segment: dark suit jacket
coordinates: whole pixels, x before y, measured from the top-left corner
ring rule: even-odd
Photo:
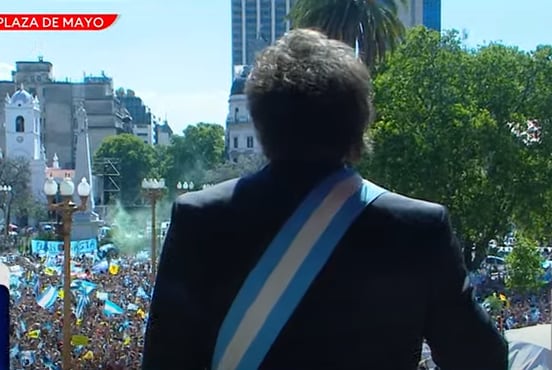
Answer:
[[[346,234],[279,336],[261,366],[263,370],[298,370],[415,369],[419,361],[423,337],[427,339],[433,351],[434,359],[444,370],[507,370],[507,345],[473,299],[460,249],[453,235],[446,210],[443,206],[409,198],[393,193],[386,193],[365,209]],[[143,370],[202,370],[210,367],[218,330],[238,290],[273,238],[310,190],[338,167],[329,165],[278,162],[270,165],[252,176],[223,183],[205,190],[186,194],[178,198],[173,208],[172,219],[161,256],[145,342]]]

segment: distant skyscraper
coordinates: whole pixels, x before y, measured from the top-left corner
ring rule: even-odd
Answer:
[[[235,66],[253,64],[256,52],[271,44],[289,30],[290,24],[286,17],[296,0],[231,0],[232,24],[232,71]],[[407,28],[423,24],[428,28],[441,31],[441,0],[409,0],[406,7],[399,7],[399,17]]]
[[[398,14],[405,27],[408,28],[420,25],[424,25],[426,27],[437,31],[441,31],[441,0],[409,0],[406,7],[400,6]]]
[[[441,31],[441,0],[424,0],[423,7],[423,23],[425,27],[438,31]]]
[[[271,44],[280,37],[288,30],[290,26],[286,18],[295,0],[232,0],[232,66],[253,64],[256,53],[265,47]]]

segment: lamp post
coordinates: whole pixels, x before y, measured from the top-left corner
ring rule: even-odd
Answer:
[[[214,185],[209,183],[207,184],[203,184],[202,189],[204,190],[213,186]]]
[[[151,231],[152,235],[151,242],[151,267],[152,283],[154,282],[156,270],[156,254],[157,246],[156,223],[156,207],[157,203],[162,197],[164,193],[165,189],[165,179],[144,179],[142,182],[142,188],[145,196],[149,201],[151,205]]]
[[[4,220],[5,218],[4,233],[5,237],[9,237],[9,227],[10,223],[9,216],[9,212],[10,202],[8,198],[12,195],[12,187],[9,185],[2,185],[4,186],[0,186],[0,191],[3,195],[2,197],[4,201]]]
[[[194,185],[195,186],[193,182],[186,182],[188,181],[181,182],[179,181],[176,186],[177,190],[180,193],[178,194],[183,194],[194,189]]]
[[[77,192],[80,197],[80,205],[73,203],[73,195],[75,186],[70,176],[66,175],[63,181],[58,185],[51,174],[47,179],[44,185],[44,191],[48,200],[48,207],[50,211],[57,212],[61,217],[62,223],[61,233],[63,237],[64,264],[63,299],[63,336],[62,359],[63,369],[71,369],[72,356],[71,351],[71,316],[72,312],[71,307],[71,241],[72,217],[75,212],[85,210],[91,188],[85,177],[83,178],[77,187]],[[55,202],[55,197],[58,191],[58,187],[61,195],[61,202]]]

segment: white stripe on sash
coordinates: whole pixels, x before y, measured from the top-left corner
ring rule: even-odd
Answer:
[[[234,335],[230,341],[219,363],[217,370],[233,370],[238,366],[248,348],[256,337],[276,303],[284,292],[320,237],[345,203],[361,188],[363,180],[356,174],[338,183],[317,208],[306,222],[266,281],[256,298],[246,312]]]

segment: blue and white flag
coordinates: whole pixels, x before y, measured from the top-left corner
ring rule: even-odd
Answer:
[[[539,309],[537,308],[533,308],[531,311],[530,319],[532,323],[535,323],[539,321],[540,319],[541,314]]]
[[[39,276],[37,275],[34,276],[33,290],[35,297],[38,297],[40,293],[40,285],[41,287]]]
[[[149,297],[145,290],[141,285],[137,290],[136,295],[138,298],[149,299],[150,299],[150,295]]]
[[[16,345],[10,349],[9,355],[10,359],[13,359],[17,357],[20,352],[19,346],[17,345]]]
[[[71,288],[76,290],[86,295],[89,295],[97,286],[97,284],[84,280],[80,280],[76,279],[78,280],[73,280],[71,284]]]
[[[40,307],[48,309],[49,308],[53,306],[58,296],[58,289],[50,285],[37,299],[36,302]]]
[[[119,306],[113,302],[109,300],[105,300],[105,305],[103,310],[104,314],[108,316],[115,315],[119,315],[124,313],[124,309]]]
[[[57,366],[50,357],[46,356],[44,356],[42,360],[45,367],[50,370],[61,370],[61,367]]]
[[[88,295],[82,294],[81,294],[78,299],[75,311],[75,315],[77,319],[82,319],[84,312],[84,310],[89,303],[90,301]]]
[[[92,267],[92,271],[95,273],[104,273],[108,271],[109,266],[108,262],[104,260],[105,261],[102,261]]]
[[[10,290],[10,296],[14,298],[15,303],[19,303],[20,300],[22,296],[20,292],[21,291],[15,290]]]
[[[121,332],[122,332],[128,329],[131,325],[129,320],[125,320],[119,327],[118,331]]]
[[[21,283],[20,278],[17,276],[13,274],[10,274],[9,282],[10,288],[11,289],[16,289],[20,287]]]
[[[31,351],[27,350],[29,351],[20,351],[19,355],[21,366],[25,367],[29,367],[35,363],[35,351]]]

